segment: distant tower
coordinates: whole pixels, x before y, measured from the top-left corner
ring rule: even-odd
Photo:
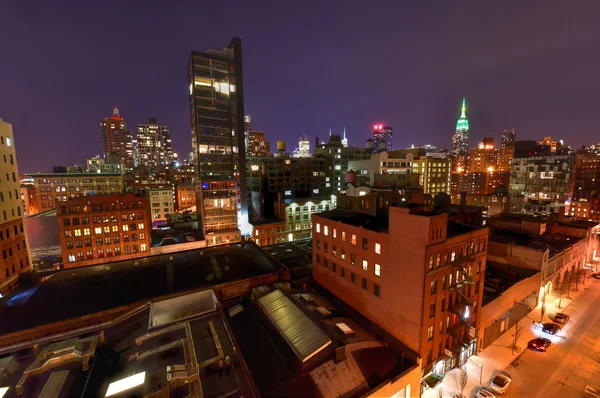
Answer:
[[[461,115],[457,122],[456,127],[456,131],[453,137],[452,142],[452,150],[453,154],[458,155],[468,155],[469,149],[468,145],[469,133],[469,123],[466,117],[466,100],[464,97],[462,101]]]
[[[502,138],[501,143],[501,148],[514,147],[514,145],[516,137],[516,133],[514,128],[510,129],[507,129],[503,131],[501,138]]]
[[[381,124],[375,124],[374,127],[373,139],[374,143],[375,152],[379,153],[381,146],[381,142],[385,140],[385,150],[389,151],[393,149],[393,127],[385,126]]]
[[[341,140],[343,147],[348,147],[348,139],[346,137],[346,130],[344,126],[343,137],[343,139]]]
[[[109,160],[109,157],[116,157],[117,161],[123,164],[128,171],[134,167],[134,157],[133,138],[131,132],[126,129],[126,124],[124,120],[120,115],[118,108],[114,107],[112,116],[105,118],[100,121],[101,130],[103,145],[103,152],[105,160]]]
[[[298,150],[294,151],[293,157],[303,158],[310,157],[310,142],[309,138],[304,135],[300,138],[299,143],[299,145]]]

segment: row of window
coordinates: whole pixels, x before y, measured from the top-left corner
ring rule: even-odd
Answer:
[[[6,239],[4,238],[9,239],[11,235],[11,229],[6,227],[5,231],[0,230],[0,241]],[[17,228],[17,225],[13,225],[13,235],[16,236],[20,233],[24,232],[23,225],[22,221]]]
[[[87,247],[92,247],[92,239],[86,239],[84,240],[66,241],[66,248],[71,250],[74,246],[80,248],[84,246]],[[96,245],[100,246],[103,244],[115,244],[120,243],[120,236],[116,235],[111,236],[107,236],[103,238],[96,238]],[[139,233],[141,234],[123,235],[123,242],[128,242],[132,241],[145,240],[145,233]]]
[[[362,246],[364,250],[369,250],[369,245],[368,238],[362,237]],[[374,250],[376,254],[381,254],[381,243],[375,242],[374,246]],[[325,225],[323,227],[323,236],[329,236],[329,226]],[[355,246],[357,243],[357,237],[355,234],[351,234],[351,244]],[[341,241],[346,243],[346,232],[341,230]],[[337,240],[337,229],[332,227],[332,237]],[[316,223],[316,233],[321,233],[321,227],[320,223]]]
[[[16,207],[16,211],[17,209],[16,213],[14,208],[10,210],[13,212],[12,213],[12,217],[15,217],[15,215],[20,216],[21,216],[21,206]],[[6,221],[8,220],[7,211],[5,210],[3,210],[3,213],[4,221]]]
[[[104,204],[83,205],[63,206],[62,205],[60,209],[61,213],[66,213],[68,209],[68,213],[76,213],[92,211],[107,211],[121,209],[145,208],[142,201],[128,201],[126,202],[121,202],[117,205],[116,203]]]
[[[371,283],[373,284],[373,289],[372,294],[377,297],[380,297],[380,285],[375,283]],[[361,281],[362,289],[368,291],[368,282],[367,278],[361,277]],[[340,272],[339,276],[346,280],[346,268],[340,265]],[[350,281],[352,284],[356,284],[356,275],[354,272],[350,272]],[[331,271],[337,275],[337,264],[331,261]],[[324,268],[329,269],[328,259],[324,258],[323,263]],[[320,264],[320,258],[317,254],[317,263]]]
[[[64,233],[67,238],[75,236],[77,237],[80,236],[88,236],[92,234],[90,228],[82,228],[84,229],[65,230]],[[97,235],[104,233],[119,232],[119,225],[111,225],[113,226],[95,227],[93,232]],[[144,223],[138,223],[137,225],[133,223],[131,224],[122,224],[122,231],[133,231],[137,229],[144,230]]]
[[[444,251],[443,254],[438,253],[435,256],[430,254],[428,264],[428,270],[431,270],[450,263],[465,256],[471,255],[485,251],[486,244],[485,239],[479,239],[476,244],[473,242],[465,244],[463,251],[463,247],[456,248],[452,248],[452,252]]]
[[[73,262],[94,259],[94,254],[93,250],[87,250],[85,253],[83,252],[72,253],[68,254],[68,262]],[[121,255],[121,250],[120,246],[115,248],[97,249],[96,254],[97,258],[101,258],[108,257],[117,256]],[[146,244],[139,244],[139,248],[137,244],[136,245],[124,246],[123,250],[124,254],[128,254],[135,253],[144,252],[148,249]]]
[[[2,251],[3,260],[7,260],[8,257],[12,257],[13,255],[13,247],[8,247],[8,252],[6,249]],[[18,243],[16,244],[17,252],[19,252],[21,251],[21,243]],[[24,239],[22,242],[22,246],[24,250],[26,247],[26,243]]]
[[[453,282],[453,275],[454,275],[451,271],[449,274],[444,274],[442,278],[442,289],[445,290],[447,285],[447,276],[448,278],[448,286],[452,286]],[[437,294],[437,277],[430,282],[430,291],[432,295]],[[466,278],[464,274],[458,270],[455,272],[455,277],[454,282],[458,283],[462,281]],[[469,277],[472,277],[472,265],[469,265],[466,272]],[[477,262],[476,267],[476,272],[478,275],[481,271],[481,262]],[[476,284],[476,294],[478,291],[478,284]]]
[[[14,263],[11,268],[12,273],[9,272],[9,270],[8,265],[5,269],[5,273],[6,279],[10,278],[10,276],[15,274],[16,272]],[[23,269],[24,265],[22,258],[20,261],[20,269]],[[28,258],[26,257],[27,260],[26,260],[28,263]]]
[[[19,197],[17,189],[15,189],[14,192],[14,198],[13,196],[13,192],[9,190],[8,193],[9,199],[19,199]],[[0,192],[0,201],[4,202],[4,193],[2,192]]]
[[[374,263],[374,272],[375,276],[380,277],[381,275],[381,268],[380,264]],[[368,260],[362,258],[362,269],[367,272],[369,268]],[[356,254],[352,253],[350,255],[350,261],[351,265],[356,266]],[[345,261],[346,257],[345,249],[341,248],[340,257],[342,261]],[[337,257],[337,250],[335,245],[333,244],[331,253],[333,257]],[[328,253],[328,243],[324,241],[323,245],[323,249],[324,253]],[[319,240],[316,240],[316,249],[319,250],[321,246]],[[320,262],[320,255],[317,254],[317,262]]]
[[[90,224],[90,217],[74,217],[72,218],[63,218],[63,226],[78,225],[85,225]],[[93,223],[97,224],[103,222],[103,223],[112,222],[118,222],[118,215],[114,214],[110,215],[105,215],[101,217],[99,216],[93,216]],[[142,212],[137,213],[121,214],[121,220],[123,221],[132,220],[139,219],[145,218]]]

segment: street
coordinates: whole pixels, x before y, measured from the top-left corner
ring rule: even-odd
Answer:
[[[586,288],[564,311],[572,318],[556,336],[549,336],[539,330],[539,335],[554,341],[548,352],[538,352],[527,349],[506,369],[512,376],[513,383],[505,395],[507,397],[578,397],[583,396],[583,390],[587,384],[600,384],[600,310],[600,281],[591,279]],[[519,344],[524,346],[528,342],[523,340]],[[552,317],[553,312],[546,315]]]

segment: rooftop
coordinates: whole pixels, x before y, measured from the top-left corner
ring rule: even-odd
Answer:
[[[290,242],[264,247],[263,250],[264,250],[289,269],[293,279],[301,279],[313,276],[312,275],[312,239],[309,239],[300,241]]]
[[[413,367],[414,363],[400,356],[358,325],[348,314],[337,308],[324,298],[311,290],[293,289],[287,285],[275,290],[268,287],[259,301],[272,297],[284,299],[295,315],[290,317],[283,308],[286,334],[262,309],[260,304],[245,300],[239,306],[236,312],[229,311],[228,319],[234,335],[259,391],[262,396],[314,396],[319,397],[362,396],[388,380],[394,379]],[[305,347],[314,355],[304,360],[296,353],[297,345],[287,335],[296,336],[301,347]],[[294,333],[309,328],[311,333]]]
[[[547,233],[540,235],[531,235],[501,230],[491,230],[489,241],[507,244],[513,244],[530,248],[531,249],[541,251],[550,250],[550,257],[583,240],[583,238],[559,234]]]
[[[53,274],[45,281],[27,285],[22,285],[0,299],[0,335],[115,308],[170,294],[204,288],[228,282],[279,272],[281,265],[253,243],[249,242],[243,247],[238,244],[152,256],[86,267],[66,269]]]
[[[122,176],[122,173],[118,172],[114,173],[110,172],[100,172],[102,173],[94,172],[74,172],[72,173],[29,173],[25,174],[25,178],[46,177],[78,177],[93,176],[97,177],[110,176],[112,177],[117,176]]]
[[[539,273],[539,271],[531,269],[510,265],[496,263],[487,259],[484,283],[483,306],[488,304],[502,295],[506,291],[516,284]]]
[[[62,397],[83,396],[129,396],[169,396],[173,397],[194,396],[258,396],[244,369],[243,359],[238,354],[222,313],[215,309],[205,311],[193,309],[185,319],[177,319],[173,322],[157,327],[151,325],[154,302],[130,313],[118,320],[91,330],[85,335],[67,337],[41,346],[32,345],[18,351],[6,353],[0,360],[0,385],[9,388],[3,398],[42,396]],[[181,304],[166,303],[167,310],[173,314]],[[187,300],[197,302],[196,297]]]
[[[386,217],[375,216],[344,210],[337,210],[337,209],[319,213],[314,215],[357,227],[362,227],[377,232],[388,233],[389,219]]]

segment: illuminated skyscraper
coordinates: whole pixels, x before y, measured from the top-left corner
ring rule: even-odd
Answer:
[[[105,118],[100,121],[103,145],[103,153],[106,160],[115,159],[124,165],[125,169],[132,169],[134,166],[134,152],[132,134],[126,128],[126,124],[123,118],[120,117],[119,110],[115,107],[113,110],[113,114],[110,118]]]
[[[293,157],[300,158],[310,157],[310,140],[304,135],[300,138],[299,142],[299,146],[298,149],[294,152]]]
[[[501,148],[515,147],[514,146],[516,136],[515,129],[513,128],[511,129],[507,129],[502,132],[501,139]]]
[[[136,151],[139,165],[151,167],[156,166],[170,165],[173,160],[173,155],[171,141],[171,137],[168,126],[158,126],[156,118],[149,118],[149,124],[138,124]]]
[[[458,155],[468,155],[469,149],[468,143],[469,135],[469,123],[466,117],[466,100],[467,99],[463,98],[460,118],[457,121],[456,127],[456,131],[453,137],[452,142],[452,150],[453,154]]]
[[[235,37],[227,48],[202,52],[192,51],[189,63],[189,84],[192,134],[192,146],[195,154],[196,168],[197,207],[199,214],[199,227],[204,235],[208,245],[223,244],[240,240],[240,229],[246,230],[247,222],[246,189],[244,128],[245,124],[243,94],[242,58],[241,39]]]
[[[392,127],[385,126],[377,123],[374,127],[373,139],[374,143],[375,152],[379,154],[381,147],[381,143],[385,141],[385,150],[389,151],[393,150],[393,131]]]
[[[346,136],[346,131],[344,126],[343,137],[341,141],[343,146],[344,147],[348,147],[348,140]]]

